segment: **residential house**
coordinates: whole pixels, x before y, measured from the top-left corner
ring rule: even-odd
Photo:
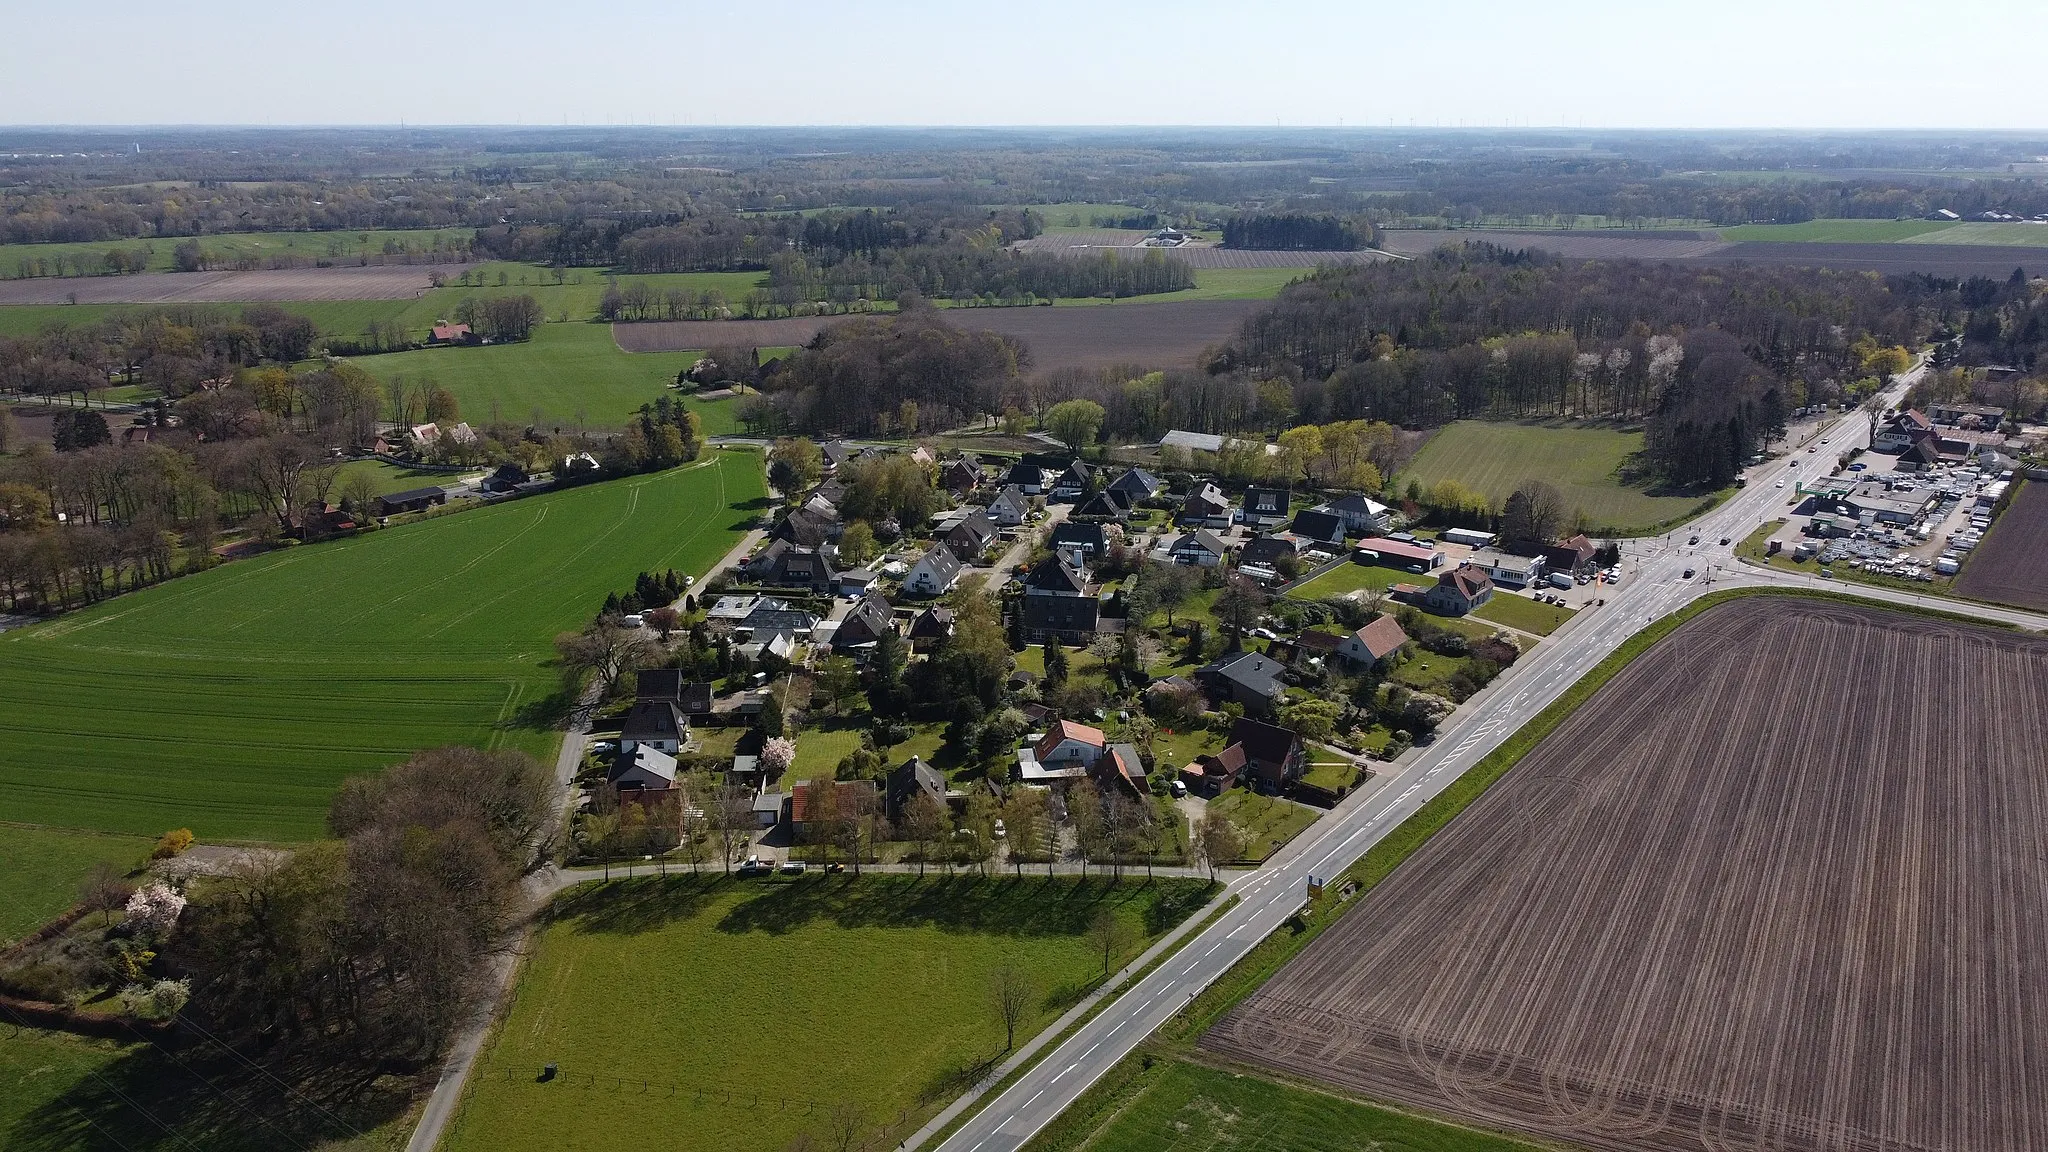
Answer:
[[[1165,487],[1163,481],[1141,469],[1132,466],[1107,486],[1106,491],[1130,496],[1134,501],[1147,499],[1159,494]]]
[[[1598,547],[1584,534],[1580,533],[1544,549],[1543,558],[1546,569],[1574,576],[1590,576],[1597,568]]]
[[[1307,765],[1306,748],[1299,735],[1291,730],[1245,716],[1234,724],[1226,745],[1243,747],[1244,767],[1255,777],[1260,791],[1277,795],[1299,780]]]
[[[822,469],[830,474],[855,457],[855,451],[839,439],[822,442],[818,446],[822,459]]]
[[[953,610],[942,606],[933,606],[920,611],[913,617],[908,630],[908,635],[914,650],[925,651],[953,634],[955,623]]]
[[[410,426],[408,430],[408,440],[416,447],[426,447],[438,443],[441,435],[441,430],[436,422],[429,422],[418,425]]]
[[[1445,559],[1444,553],[1430,546],[1382,537],[1373,537],[1359,541],[1353,558],[1361,562],[1391,567],[1424,575],[1442,565]]]
[[[635,696],[637,700],[667,700],[681,705],[686,691],[694,683],[687,679],[684,671],[677,668],[644,668],[635,673]]]
[[[1339,650],[1350,637],[1313,629],[1298,633],[1292,639],[1269,642],[1267,651],[1268,655],[1293,667],[1320,662],[1326,663],[1336,657]]]
[[[975,509],[957,523],[944,537],[944,544],[964,563],[975,563],[995,538],[997,533],[996,527],[991,518],[981,509]]]
[[[1282,665],[1262,653],[1243,652],[1233,655],[1228,655],[1197,670],[1196,679],[1217,703],[1236,701],[1252,711],[1269,712],[1277,706],[1283,695],[1284,687],[1280,679]]]
[[[1062,718],[1018,750],[1014,780],[1025,783],[1047,783],[1084,778],[1104,754],[1108,746],[1104,733],[1097,728]]]
[[[913,462],[928,470],[936,469],[938,459],[936,455],[930,448],[920,445],[911,449],[908,455]]]
[[[837,521],[807,507],[799,507],[791,510],[779,519],[766,535],[769,541],[782,541],[806,548],[819,549],[836,536],[840,527]]]
[[[762,585],[780,587],[802,587],[823,595],[830,595],[837,583],[835,570],[818,547],[796,545],[787,540],[775,540],[748,562],[745,570],[747,578]]]
[[[643,699],[636,701],[625,717],[620,736],[620,749],[623,756],[644,745],[655,748],[672,757],[679,754],[688,737],[688,724],[675,701],[664,699]]]
[[[1530,588],[1541,580],[1545,568],[1542,558],[1520,556],[1492,549],[1482,549],[1474,552],[1467,562],[1472,566],[1484,571],[1496,585],[1514,588]]]
[[[629,790],[643,792],[662,791],[673,787],[678,771],[677,759],[674,755],[652,744],[640,743],[630,752],[621,752],[615,759],[606,776],[607,783],[623,792]]]
[[[459,323],[437,322],[430,328],[428,344],[434,345],[476,344],[470,325]]]
[[[947,463],[941,473],[940,485],[955,496],[962,496],[976,490],[982,482],[982,472],[978,462],[973,456],[965,456]]]
[[[1137,749],[1129,743],[1115,743],[1107,746],[1090,770],[1089,776],[1103,792],[1120,792],[1131,798],[1143,797],[1147,791],[1147,776]]]
[[[1111,521],[1121,523],[1129,519],[1132,507],[1126,494],[1112,492],[1106,489],[1080,502],[1069,516],[1074,521]]]
[[[921,596],[939,596],[949,591],[957,582],[963,566],[959,557],[947,546],[935,545],[920,558],[905,577],[902,586],[904,593]]]
[[[1232,743],[1217,753],[1198,756],[1194,762],[1181,768],[1179,775],[1181,780],[1191,793],[1206,798],[1214,798],[1235,785],[1246,764],[1245,748],[1242,744]]]
[[[1290,491],[1283,488],[1251,487],[1246,490],[1238,518],[1247,526],[1260,531],[1270,530],[1287,521],[1290,503]]]
[[[735,636],[741,640],[762,640],[777,633],[785,633],[795,637],[809,637],[818,626],[818,617],[810,612],[793,606],[780,598],[763,597],[756,600],[747,615],[732,626]]]
[[[1021,460],[1010,469],[1005,478],[1005,485],[1017,487],[1026,496],[1043,496],[1050,484],[1047,470],[1034,463]]]
[[[718,631],[733,628],[746,619],[765,598],[757,595],[724,595],[713,602],[706,611],[706,625],[714,631]]]
[[[796,641],[793,633],[783,628],[753,632],[747,641],[736,646],[735,651],[750,661],[757,662],[771,656],[786,661],[794,660]]]
[[[1096,481],[1097,469],[1084,461],[1075,460],[1051,482],[1050,495],[1054,500],[1078,501]]]
[[[1297,537],[1306,542],[1331,546],[1341,549],[1346,535],[1346,525],[1344,520],[1334,512],[1324,509],[1304,509],[1294,517],[1290,530]]]
[[[1228,498],[1215,483],[1205,481],[1188,494],[1182,505],[1180,520],[1187,525],[1227,530],[1231,523],[1232,511]]]
[[[1018,488],[1011,486],[1001,490],[987,508],[986,514],[993,524],[1004,528],[1019,527],[1027,522],[1031,510],[1030,499]]]
[[[854,604],[839,622],[839,626],[833,635],[832,647],[835,652],[845,653],[860,649],[872,648],[885,635],[895,634],[895,626],[893,612],[888,602],[878,595],[870,593]]]
[[[1027,576],[1019,610],[1025,639],[1033,644],[1052,638],[1064,643],[1085,644],[1094,641],[1100,622],[1100,601],[1085,579],[1061,557],[1053,556],[1039,563]]]
[[[1223,541],[1208,529],[1202,528],[1184,534],[1171,546],[1170,557],[1175,564],[1205,567],[1215,567],[1223,562],[1227,549]]]
[[[1320,510],[1334,514],[1343,522],[1346,530],[1354,534],[1369,536],[1383,535],[1390,531],[1392,511],[1389,507],[1361,494],[1350,494],[1321,505]]]
[[[857,598],[867,593],[875,587],[881,575],[870,567],[843,571],[838,574],[837,595],[848,598]]]
[[[423,511],[430,507],[445,505],[449,494],[437,485],[391,493],[377,497],[378,515],[384,516]]]
[[[1878,432],[1872,443],[1873,451],[1895,454],[1903,451],[1919,440],[1935,434],[1934,422],[1925,414],[1916,409],[1905,409],[1892,416]]]
[[[1439,614],[1457,616],[1466,614],[1489,601],[1494,593],[1494,584],[1484,570],[1472,566],[1462,565],[1457,568],[1440,574],[1437,583],[1423,594],[1422,603],[1425,608]]]
[[[1240,573],[1265,582],[1273,582],[1281,578],[1281,568],[1295,560],[1298,551],[1295,541],[1283,537],[1259,536],[1244,544],[1238,553],[1238,569]]]
[[[942,775],[919,757],[913,755],[909,760],[890,772],[884,784],[884,813],[891,821],[900,821],[918,796],[922,795],[943,806],[946,798],[945,780]]]
[[[498,466],[479,486],[483,491],[495,494],[511,493],[532,480],[528,471],[516,463],[509,461]]]
[[[1066,521],[1056,525],[1050,534],[1048,545],[1051,550],[1066,558],[1077,568],[1102,557],[1110,546],[1110,539],[1102,523]]]
[[[1409,639],[1397,620],[1391,615],[1383,614],[1343,638],[1336,650],[1337,657],[1356,667],[1373,667],[1394,656]]]

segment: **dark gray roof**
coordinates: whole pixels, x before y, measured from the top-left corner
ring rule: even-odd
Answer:
[[[436,486],[419,488],[386,494],[379,498],[387,505],[410,503],[426,500],[443,499],[447,496],[446,489]]]
[[[874,642],[884,634],[893,630],[893,613],[888,602],[877,594],[869,593],[856,602],[841,621],[833,637],[834,647],[849,646]]]
[[[942,803],[946,794],[944,777],[919,757],[913,757],[891,772],[887,782],[886,803],[890,813],[899,815],[905,806],[913,800],[919,791]]]
[[[1248,541],[1240,551],[1239,562],[1245,564],[1261,564],[1270,565],[1281,559],[1295,556],[1298,550],[1293,542],[1279,537],[1261,536]]]
[[[1052,593],[1065,595],[1082,596],[1086,594],[1086,583],[1080,574],[1055,555],[1046,559],[1033,568],[1024,581],[1028,593]]]
[[[1110,490],[1129,493],[1141,497],[1149,497],[1158,491],[1162,483],[1155,477],[1141,469],[1133,467],[1129,469],[1109,485]]]
[[[636,698],[641,699],[661,699],[680,702],[685,681],[683,670],[676,668],[649,668],[638,671],[636,679]]]
[[[1242,504],[1245,514],[1277,518],[1285,516],[1289,506],[1289,490],[1281,488],[1252,487],[1247,489]]]
[[[1283,666],[1261,653],[1246,652],[1210,664],[1202,670],[1210,675],[1238,684],[1262,696],[1278,698],[1283,688],[1279,677]]]
[[[1344,538],[1344,525],[1342,519],[1332,512],[1305,508],[1294,517],[1291,528],[1297,535],[1320,541],[1331,542],[1341,542]]]
[[[1095,556],[1101,556],[1108,546],[1108,537],[1103,525],[1096,522],[1077,523],[1069,521],[1056,526],[1050,536],[1050,545],[1055,548],[1066,546],[1080,546],[1089,548]]]
[[[954,613],[950,608],[935,606],[921,611],[913,618],[910,628],[910,636],[920,639],[942,637],[950,634],[954,621]]]
[[[1224,542],[1212,532],[1207,529],[1198,529],[1182,536],[1173,546],[1173,551],[1179,551],[1185,548],[1199,548],[1214,555],[1221,556],[1227,551]]]
[[[676,704],[668,700],[638,700],[627,714],[621,732],[622,739],[638,741],[664,739],[681,739],[688,728]]]

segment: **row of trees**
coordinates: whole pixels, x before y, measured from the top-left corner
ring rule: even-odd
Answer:
[[[1232,216],[1223,225],[1223,246],[1235,249],[1323,251],[1350,251],[1374,245],[1377,240],[1376,231],[1370,223],[1362,219],[1331,214],[1260,213]]]
[[[229,378],[238,369],[267,362],[289,363],[305,359],[311,353],[318,329],[309,319],[268,304],[237,308],[181,306],[116,313],[91,324],[54,324],[28,337],[0,337],[0,390],[39,396],[87,395],[119,381],[150,386],[173,398],[185,396],[207,382]]]
[[[769,262],[769,290],[778,304],[821,301],[840,306],[896,298],[908,292],[966,302],[1026,303],[1062,297],[1125,297],[1174,292],[1196,286],[1190,265],[1157,248],[1132,257],[1106,252],[1088,256],[1024,253],[987,245],[958,244],[892,250],[875,257],[858,256],[827,264],[808,254],[780,254]]]

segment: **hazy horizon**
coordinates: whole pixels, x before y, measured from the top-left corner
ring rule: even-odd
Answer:
[[[1308,0],[1250,10],[1209,0],[1172,5],[1146,0],[1110,6],[1055,0],[1015,13],[897,0],[858,9],[802,1],[763,15],[714,6],[625,0],[580,21],[531,3],[421,11],[389,0],[369,0],[345,15],[276,10],[237,0],[205,0],[177,9],[112,0],[82,46],[75,16],[47,7],[18,12],[0,73],[0,122],[10,127],[447,127],[1382,128],[1745,132],[2041,132],[2048,116],[2023,96],[2038,13],[2016,0],[1991,0],[1964,18],[1932,18],[1924,5],[1872,0],[1850,16],[1813,0],[1736,0],[1713,7],[1713,23],[1605,0],[1566,0],[1540,8],[1490,0],[1462,7],[1454,23],[1387,4]],[[56,44],[85,48],[99,65],[85,76],[74,53],[47,50]]]

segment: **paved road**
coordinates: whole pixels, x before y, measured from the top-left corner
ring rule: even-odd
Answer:
[[[1333,877],[1535,716],[1636,631],[1717,587],[1801,584],[1799,575],[1752,568],[1733,561],[1732,547],[1791,498],[1791,487],[1775,488],[1775,478],[1813,479],[1828,474],[1840,452],[1867,444],[1868,425],[1861,413],[1851,413],[1818,438],[1818,453],[1797,452],[1793,468],[1780,459],[1722,507],[1668,537],[1633,541],[1628,549],[1633,575],[1600,606],[1581,612],[1465,707],[1429,747],[1417,751],[1374,793],[1350,798],[1258,872],[1231,883],[1241,902],[1072,1036],[939,1146],[942,1152],[1010,1152],[1026,1142],[1091,1084],[1304,904],[1309,876]],[[1883,601],[1934,604],[1958,613],[2048,630],[2048,617],[1832,581],[1807,580],[1836,592]],[[1902,377],[1891,398],[1901,397],[1914,376]],[[906,1149],[921,1146],[931,1130],[906,1141]]]

